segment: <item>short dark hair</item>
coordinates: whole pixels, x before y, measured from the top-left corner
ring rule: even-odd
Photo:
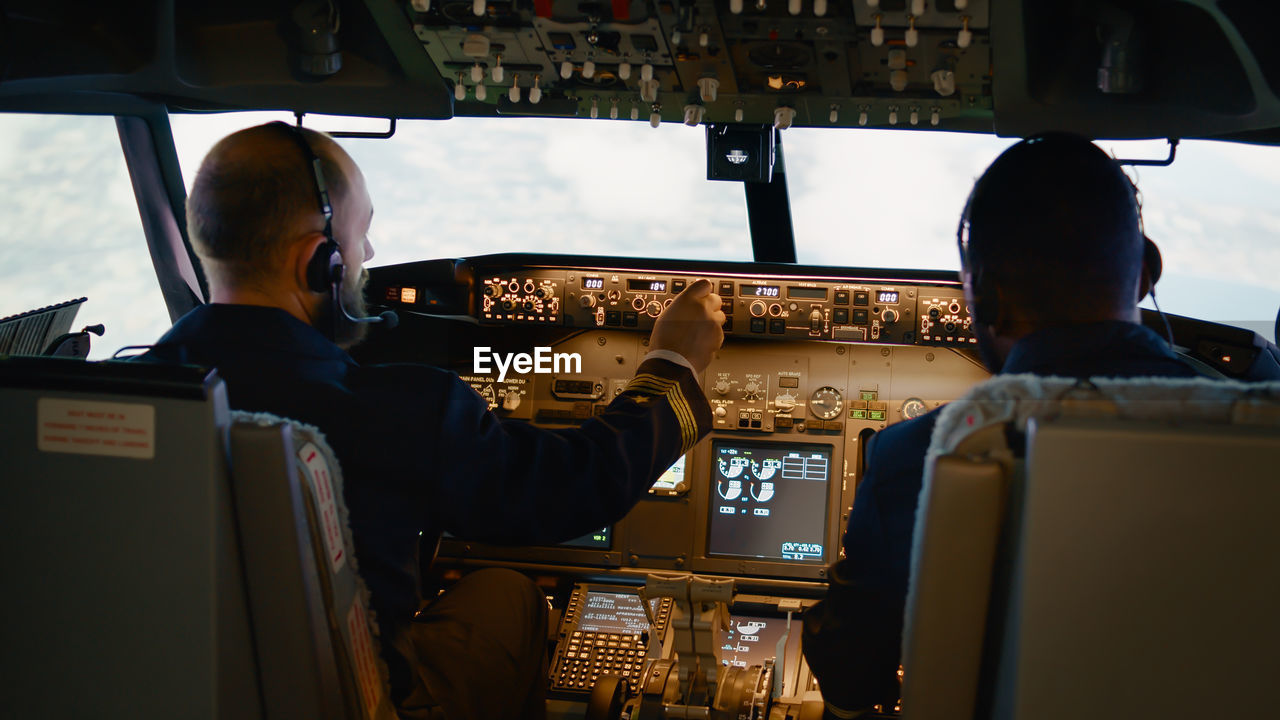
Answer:
[[[1069,319],[1073,308],[1119,307],[1137,302],[1137,284],[1142,265],[1143,236],[1135,187],[1115,160],[1086,138],[1065,133],[1049,133],[1026,139],[1003,152],[976,182],[965,213],[968,228],[967,259],[971,272],[981,272],[987,287],[998,287],[1031,314]]]
[[[268,268],[280,261],[281,251],[313,217],[316,231],[324,227],[313,174],[296,140],[285,135],[290,130],[268,124],[242,130],[219,141],[202,161],[186,203],[188,233],[199,256],[231,267],[236,280],[252,280],[263,276]],[[337,159],[338,146],[325,134],[302,128],[303,136],[321,161],[321,166],[333,203],[337,203],[347,190],[347,179]]]

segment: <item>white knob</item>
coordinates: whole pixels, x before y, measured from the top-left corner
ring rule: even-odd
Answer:
[[[736,15],[741,14],[744,8],[744,0],[730,0],[730,10],[732,14]]]
[[[517,77],[508,92],[509,100],[513,103],[518,103],[521,99],[521,89],[518,84],[518,77]]]
[[[458,79],[455,85],[454,92],[454,96],[456,100],[461,101],[465,99],[466,95],[466,89],[463,83],[463,77],[461,73],[459,73]]]
[[[653,79],[654,69],[650,63],[646,62],[641,66],[641,80],[646,81]]]
[[[503,398],[502,405],[505,411],[514,411],[521,405],[521,397],[519,393],[513,390],[509,389]]]
[[[618,100],[614,97],[610,102],[610,119],[616,120],[618,117]]]
[[[716,407],[714,413],[718,418],[724,418],[727,414],[727,409],[722,405]]]
[[[940,122],[940,108],[934,107],[931,111],[930,124],[933,126],[938,126]]]
[[[925,0],[912,0],[910,14],[915,16],[919,16],[923,14],[925,10]]]
[[[919,33],[915,26],[915,18],[911,17],[909,20],[909,26],[904,35],[904,41],[907,47],[917,47],[919,40]]]
[[[833,124],[838,123],[838,116],[839,106],[833,104],[830,108],[829,118],[829,122]]]
[[[870,33],[870,39],[872,46],[879,47],[883,45],[885,40],[885,33],[883,28],[881,25],[881,15],[876,15],[876,23]]]
[[[918,125],[919,121],[919,112],[917,108],[913,107],[910,110],[909,119],[909,123],[913,126]]]
[[[484,101],[487,96],[487,90],[486,85],[480,84],[475,86],[475,95],[477,100]]]
[[[969,28],[969,17],[966,16],[962,18],[963,25],[962,29],[958,32],[957,39],[957,45],[961,48],[968,48],[971,44],[973,35]]]
[[[591,103],[589,114],[591,119],[597,119],[599,115],[598,104],[598,98],[592,98]]]
[[[788,10],[791,15],[799,15],[802,9],[801,4],[801,0],[788,0]]]
[[[862,109],[859,114],[858,121],[859,126],[866,126],[868,122],[868,112],[866,109]]]
[[[630,63],[625,61],[620,63],[618,67],[617,75],[620,79],[625,80],[630,79],[632,67]]]
[[[634,103],[630,110],[629,116],[631,120],[638,120],[639,114],[639,109]]]
[[[430,0],[412,0],[412,6],[416,11],[424,13],[430,11]]]
[[[660,127],[661,119],[661,115],[659,110],[655,109],[651,112],[649,120],[649,124],[654,128]]]
[[[743,108],[735,108],[734,118],[735,122],[742,122],[744,116],[744,112]]]
[[[889,108],[888,121],[890,125],[896,125],[898,121],[898,111],[896,106]]]
[[[540,86],[540,76],[535,76],[534,83],[529,92],[529,100],[531,104],[538,104],[542,97],[542,92]]]
[[[796,113],[796,109],[786,106],[782,106],[775,109],[775,113],[774,128],[780,130],[785,130],[791,127]]]
[[[642,101],[650,103],[656,102],[659,86],[659,81],[651,79],[649,80],[642,80],[640,84],[640,93]]]
[[[594,76],[595,68],[595,64],[592,60],[588,60],[583,63],[582,74],[583,77],[589,79]]]
[[[909,76],[908,70],[903,69],[890,71],[889,76],[890,85],[893,90],[897,92],[901,92],[905,90],[908,84]]]
[[[703,29],[699,34],[698,42],[699,46],[704,48],[709,46],[709,33]]]
[[[560,66],[560,76],[564,79],[568,79],[572,77],[573,73],[573,65],[571,61],[565,59]]]
[[[704,106],[697,104],[689,104],[684,107],[684,124],[695,127],[701,123],[705,109]]]
[[[827,0],[814,0],[814,14],[818,17],[822,17],[826,15],[828,8],[828,4]]]
[[[718,92],[719,80],[711,77],[705,77],[698,80],[698,84],[701,98],[703,102],[713,102],[717,100]]]
[[[956,90],[955,77],[954,72],[946,69],[939,69],[930,74],[934,89],[940,96],[946,97],[954,94]]]
[[[503,82],[504,74],[504,70],[501,63],[502,59],[500,54],[497,57],[495,66],[491,69],[491,74],[494,83],[499,84]]]
[[[473,0],[473,5],[472,9],[474,15],[479,16],[483,16],[485,13],[485,0]]]
[[[479,83],[483,81],[484,77],[484,69],[479,63],[475,63],[471,69],[471,79],[473,83]]]

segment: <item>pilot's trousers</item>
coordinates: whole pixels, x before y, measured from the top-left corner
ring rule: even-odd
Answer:
[[[400,717],[415,720],[489,720],[515,718],[537,720],[545,717],[547,613],[546,598],[533,582],[520,573],[503,569],[485,569],[468,574],[419,614],[408,632],[416,677],[415,688],[398,706]]]

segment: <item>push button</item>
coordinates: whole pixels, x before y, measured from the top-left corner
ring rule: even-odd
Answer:
[[[766,320],[763,318],[751,318],[750,323],[750,330],[754,333],[764,333],[766,328]]]
[[[771,319],[769,322],[769,332],[773,334],[785,334],[786,328],[784,319]]]

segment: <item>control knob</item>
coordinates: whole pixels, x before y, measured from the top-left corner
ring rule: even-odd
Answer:
[[[885,323],[894,323],[898,321],[900,316],[897,310],[890,308],[883,309],[882,317]]]
[[[724,418],[727,414],[727,409],[723,406],[717,406],[714,412],[715,416],[719,418]]]
[[[597,304],[597,300],[595,296],[590,294],[584,294],[580,296],[579,301],[580,305],[584,308],[592,308]]]
[[[663,310],[663,304],[655,300],[648,303],[646,307],[646,313],[651,317],[657,318]]]
[[[748,310],[753,317],[762,317],[766,312],[766,304],[763,302],[758,300],[751,303]]]
[[[776,409],[783,411],[791,411],[796,405],[797,400],[796,397],[788,393],[776,395],[774,402]]]
[[[820,333],[822,329],[822,313],[820,309],[814,307],[809,316],[810,332],[816,334]]]
[[[503,293],[503,287],[499,284],[488,284],[484,290],[484,294],[489,297],[494,298],[501,296]]]
[[[716,393],[720,395],[726,395],[730,389],[730,383],[726,380],[722,379],[717,381],[713,388]]]
[[[509,389],[503,397],[502,404],[503,409],[507,411],[514,411],[521,405],[521,396],[519,392]]]
[[[760,387],[758,383],[754,381],[748,381],[743,388],[744,394],[743,398],[746,400],[754,400],[759,399],[759,395]]]

